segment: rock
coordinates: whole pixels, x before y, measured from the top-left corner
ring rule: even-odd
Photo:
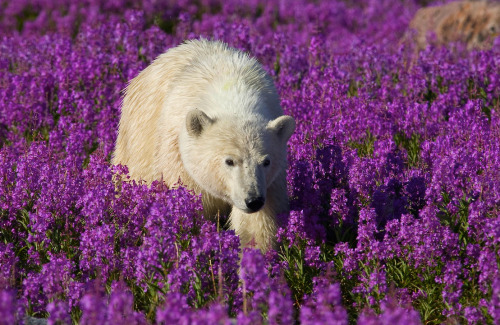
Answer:
[[[48,323],[47,319],[41,318],[37,318],[29,316],[26,316],[25,320],[24,320],[26,325],[47,325]]]
[[[494,3],[486,1],[460,1],[456,2],[452,2],[439,6],[428,7],[419,9],[410,23],[409,27],[411,31],[410,34],[417,46],[419,50],[424,49],[428,44],[439,45],[443,45],[453,42],[463,42],[469,50],[473,48],[484,49],[491,48],[494,40],[500,33],[500,3]]]

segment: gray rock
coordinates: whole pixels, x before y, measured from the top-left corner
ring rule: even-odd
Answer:
[[[35,318],[30,316],[26,316],[25,321],[25,325],[47,325],[47,319],[41,318]]]

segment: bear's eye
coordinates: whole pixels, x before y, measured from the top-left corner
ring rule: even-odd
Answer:
[[[263,162],[263,166],[267,167],[268,166],[270,165],[270,160],[269,159],[265,159]]]
[[[234,166],[234,161],[231,159],[226,159],[225,162],[227,166]]]

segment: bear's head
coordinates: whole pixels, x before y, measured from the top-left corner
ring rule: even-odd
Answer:
[[[279,174],[285,171],[287,167],[287,154],[286,145],[288,140],[295,129],[295,122],[292,117],[284,115],[268,122],[258,115],[246,120],[240,120],[230,116],[211,118],[200,110],[192,110],[187,113],[185,128],[181,134],[180,147],[181,157],[185,168],[194,181],[206,192],[223,200],[246,213],[258,212],[266,204],[267,190]]]

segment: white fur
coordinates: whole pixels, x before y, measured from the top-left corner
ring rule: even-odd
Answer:
[[[262,251],[273,245],[276,228],[276,214],[287,211],[288,203],[286,184],[286,143],[296,127],[293,118],[283,115],[276,90],[272,81],[255,59],[222,43],[204,40],[196,40],[187,42],[162,54],[149,66],[130,82],[125,92],[117,142],[112,163],[128,165],[131,178],[148,182],[161,179],[169,186],[175,186],[180,180],[183,185],[202,195],[205,215],[225,214],[230,212],[230,225],[240,237],[243,246],[253,241]],[[253,214],[244,201],[253,197],[265,198],[265,205]]]

